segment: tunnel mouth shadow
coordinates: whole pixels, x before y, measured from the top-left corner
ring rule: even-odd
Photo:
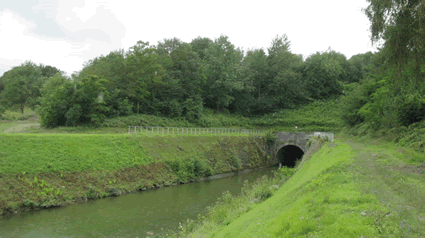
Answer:
[[[277,158],[280,164],[281,162],[282,166],[285,166],[290,168],[294,168],[297,162],[301,159],[304,154],[304,153],[298,146],[292,145],[286,145],[281,148],[277,153]]]

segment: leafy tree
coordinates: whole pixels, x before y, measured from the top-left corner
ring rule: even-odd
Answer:
[[[106,89],[107,80],[98,78],[98,77],[93,75],[91,76],[82,78],[81,81],[75,83],[75,90],[72,98],[70,101],[70,108],[65,116],[67,117],[67,125],[72,126],[84,124],[91,124],[95,126],[99,126],[106,118],[106,114],[109,109],[106,105],[105,100],[109,95]]]
[[[263,49],[256,49],[254,50],[249,50],[244,58],[243,62],[245,69],[244,71],[245,73],[244,77],[246,77],[247,81],[251,83],[256,98],[258,99],[261,97],[261,93],[265,91],[269,82],[268,79],[268,67],[267,56]]]
[[[268,86],[269,96],[273,98],[277,107],[280,108],[293,108],[306,102],[308,95],[305,91],[305,83],[302,79],[302,75],[300,69],[302,65],[302,56],[296,55],[289,52],[281,52],[275,59],[279,64],[279,70],[278,74],[274,77],[272,81]]]
[[[4,76],[0,77],[0,96],[3,91],[5,86],[4,87],[4,82],[3,77]]]
[[[307,58],[303,65],[303,77],[306,82],[306,89],[309,93],[311,98],[316,99],[326,99],[331,97],[335,95],[340,95],[342,92],[342,87],[338,80],[344,80],[345,74],[344,69],[341,63],[341,59],[343,55],[331,50],[322,53],[318,52],[312,55]]]
[[[127,67],[126,62],[125,53],[123,49],[119,49],[111,52],[105,56],[101,56],[87,62],[84,67],[78,75],[79,76],[75,75],[75,81],[79,81],[82,77],[88,77],[91,75],[97,75],[98,77],[106,79],[108,81],[105,85],[106,89],[110,95],[105,100],[109,108],[108,117],[122,116],[124,111],[126,111],[125,115],[128,115],[128,111],[120,109],[126,99],[129,104],[133,105],[135,102],[130,100],[127,91],[129,82],[127,78]]]
[[[41,64],[39,66],[41,70],[41,75],[44,77],[48,78],[52,77],[57,73],[62,73],[60,74],[64,75],[64,72],[61,71],[55,67],[49,65],[45,65]]]
[[[302,79],[301,68],[303,64],[303,60],[301,55],[296,55],[290,52],[290,42],[285,33],[282,37],[276,36],[272,41],[268,51],[269,54],[267,59],[269,68],[268,72],[269,82],[267,85],[268,96],[273,99],[274,109],[281,108],[292,108],[296,105],[304,103],[307,99],[307,95],[305,92],[305,83]]]
[[[30,108],[34,109],[37,104],[37,99],[40,95],[40,90],[45,79],[42,75],[39,67],[31,61],[27,61],[19,66],[15,67],[8,71],[2,76],[2,80],[4,85],[4,89],[2,93],[3,102],[9,106],[16,107],[20,109],[21,113],[24,113],[25,106],[29,106]]]
[[[277,55],[282,52],[289,52],[291,43],[290,42],[287,35],[285,34],[284,34],[281,36],[277,35],[272,41],[270,46],[268,49],[268,53],[269,59],[272,59]]]
[[[242,72],[241,76],[245,82],[245,87],[241,90],[237,90],[232,93],[233,97],[238,100],[235,100],[228,106],[230,110],[247,116],[253,113],[259,107],[261,107],[265,104],[258,104],[257,102],[264,93],[266,89],[268,82],[267,72],[268,73],[267,57],[263,49],[253,49],[247,51],[246,55],[243,60],[241,65],[242,69],[241,70]]]
[[[401,75],[403,68],[411,59],[414,63],[415,79],[420,82],[424,75],[423,64],[425,57],[425,5],[424,1],[412,0],[407,0],[403,1],[397,0],[367,0],[369,6],[364,11],[370,22],[371,38],[372,42],[377,43],[383,40],[383,50],[388,56],[389,63],[395,64],[398,69],[394,79],[402,80]]]
[[[107,99],[109,95],[105,86],[108,82],[105,80],[93,75],[91,76],[79,78],[79,81],[74,82],[58,73],[49,79],[44,86],[42,92],[41,104],[37,111],[41,117],[42,125],[47,127],[68,126],[74,126],[87,124],[95,126],[99,126],[104,120],[109,109],[106,104],[104,99]]]
[[[193,50],[198,54],[200,59],[203,60],[205,57],[205,50],[209,47],[212,42],[214,41],[206,37],[203,38],[199,36],[199,37],[196,38],[192,40],[190,44],[191,44]]]
[[[372,67],[372,63],[373,53],[371,52],[366,52],[368,53],[353,55],[348,61],[349,66],[347,70],[347,82],[358,82],[362,79],[366,77],[370,72],[371,74]]]
[[[46,127],[51,127],[64,126],[67,120],[66,115],[69,108],[71,98],[73,97],[74,91],[74,85],[72,81],[68,78],[63,76],[58,72],[57,74],[47,80],[47,82],[43,86],[41,93],[40,105],[37,109],[37,113],[38,113],[41,119],[41,124]]]
[[[163,77],[166,73],[164,67],[160,64],[158,55],[155,48],[149,47],[149,43],[138,41],[136,45],[130,48],[126,55],[126,76],[127,80],[126,89],[126,93],[129,97],[129,98],[137,103],[137,113],[139,113],[140,104],[150,93],[147,89],[148,84],[153,83],[161,83]]]
[[[183,42],[179,39],[175,37],[171,39],[164,39],[163,41],[159,41],[157,47],[158,52],[163,53],[170,54],[178,48]]]
[[[185,117],[191,121],[198,120],[203,103],[202,96],[202,86],[205,80],[200,59],[198,55],[192,49],[191,44],[183,43],[170,54],[160,54],[160,63],[166,68],[167,73],[163,78],[163,83],[152,83],[148,85],[148,90],[151,94],[144,102],[145,111],[156,114],[160,114],[173,117]]]
[[[205,83],[206,77],[200,59],[196,52],[194,52],[191,45],[186,43],[182,43],[176,50],[171,53],[171,57],[173,61],[173,68],[170,74],[172,74],[174,78],[179,79],[179,86],[181,89],[180,94],[181,92],[183,101],[184,108],[183,113],[189,121],[193,121],[199,119],[203,104],[202,95],[202,87]]]
[[[206,68],[205,73],[207,81],[204,87],[204,97],[208,106],[210,107],[223,108],[227,107],[235,98],[231,95],[234,91],[243,90],[247,84],[241,76],[241,62],[243,58],[243,54],[240,49],[236,49],[234,45],[229,41],[227,36],[221,36],[212,43],[209,46],[205,51],[205,64]]]

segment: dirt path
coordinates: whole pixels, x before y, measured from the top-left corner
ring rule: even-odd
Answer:
[[[390,219],[393,225],[395,221],[399,226],[397,229],[403,230],[404,237],[425,237],[425,168],[417,164],[413,165],[401,151],[399,150],[374,145],[348,141],[347,143],[358,153],[354,163],[351,168],[355,183],[364,193],[373,194],[388,208],[388,212],[384,214],[377,214],[375,222],[376,229],[381,230],[383,234],[391,234],[391,230],[396,228],[388,226]]]
[[[3,130],[3,133],[20,133],[25,132],[25,129],[28,129],[32,127],[40,127],[40,123],[36,122],[31,122],[19,121],[21,122],[17,122],[10,125],[11,126]]]

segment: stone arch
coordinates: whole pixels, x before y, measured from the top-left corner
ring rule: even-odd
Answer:
[[[304,152],[298,145],[287,143],[287,144],[280,146],[277,151],[276,156],[277,160],[284,166],[292,168],[295,167],[296,162],[301,159],[304,154]]]

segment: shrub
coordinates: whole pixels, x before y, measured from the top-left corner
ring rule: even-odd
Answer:
[[[277,134],[275,130],[268,130],[266,133],[266,142],[269,148],[273,146],[278,138]]]
[[[208,176],[212,175],[212,168],[210,164],[209,164],[204,160],[200,159],[197,157],[196,156],[193,160],[194,166],[194,174],[198,177]]]
[[[409,126],[409,125],[414,123],[419,122],[425,118],[425,98],[421,95],[416,94],[414,95],[408,95],[408,98],[402,102],[399,103],[398,112],[398,120],[402,126]]]
[[[80,105],[78,104],[74,104],[67,112],[65,115],[66,119],[66,126],[68,126],[72,127],[77,125],[79,121],[82,114],[82,110]]]
[[[6,110],[6,108],[2,105],[0,105],[0,118],[2,118],[3,114]]]
[[[122,99],[118,100],[118,111],[120,116],[127,116],[132,114],[133,112],[133,107],[134,107],[132,103],[130,102],[128,98],[124,98],[126,99]]]

